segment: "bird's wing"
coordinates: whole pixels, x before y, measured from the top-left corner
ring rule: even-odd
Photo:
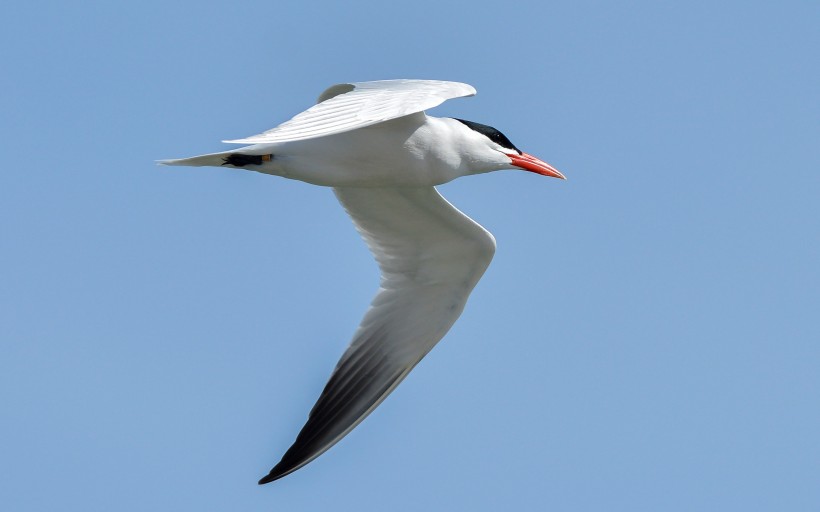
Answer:
[[[331,447],[364,419],[401,381],[447,332],[461,313],[470,293],[490,263],[495,250],[495,240],[489,232],[451,205],[433,187],[425,188],[336,188],[335,193],[374,255],[381,270],[380,288],[347,350],[342,356],[295,442],[260,484],[278,479],[302,467]]]
[[[476,91],[472,86],[463,83],[431,80],[386,80],[379,81],[337,84],[327,89],[318,99],[318,104],[276,127],[261,134],[242,139],[223,141],[228,143],[251,144],[272,144],[314,138],[353,130],[429,109],[453,98],[476,95]]]

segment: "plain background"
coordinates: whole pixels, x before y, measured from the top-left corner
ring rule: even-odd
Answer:
[[[592,511],[820,511],[820,64],[820,4],[813,2],[446,2],[184,1],[174,2],[15,2],[4,6],[0,82],[0,406],[0,507],[9,511],[519,510]],[[157,167],[154,160],[223,150],[220,140],[258,134],[310,106],[324,88],[334,83],[388,78],[428,78],[464,81],[478,88],[478,97],[456,100],[432,111],[497,126],[519,147],[550,162],[570,178],[566,183],[516,171],[473,177],[440,187],[443,195],[494,233],[499,246],[495,260],[453,330],[381,407],[337,446],[307,467],[270,486],[255,485],[291,444],[377,287],[376,265],[329,190],[234,169]]]

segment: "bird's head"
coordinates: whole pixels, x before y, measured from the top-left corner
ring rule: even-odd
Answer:
[[[475,122],[458,119],[454,119],[468,129],[466,136],[469,141],[470,151],[474,157],[478,168],[476,172],[485,172],[504,169],[521,169],[545,176],[566,179],[564,175],[549,164],[533,156],[519,150],[505,135],[495,128]]]

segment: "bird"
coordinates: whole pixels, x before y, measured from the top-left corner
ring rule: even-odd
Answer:
[[[300,469],[327,451],[369,415],[447,333],[464,309],[468,297],[494,257],[496,243],[493,235],[442,197],[435,187],[460,177],[510,169],[522,170],[565,180],[565,176],[549,164],[518,149],[504,134],[490,126],[462,119],[428,116],[425,111],[451,99],[476,95],[476,89],[465,83],[435,80],[400,79],[335,84],[324,91],[313,106],[276,127],[255,136],[222,142],[244,145],[237,149],[180,159],[160,160],[159,164],[177,166],[209,166],[245,169],[331,188],[372,253],[381,272],[377,293],[292,445],[259,484],[275,481]]]

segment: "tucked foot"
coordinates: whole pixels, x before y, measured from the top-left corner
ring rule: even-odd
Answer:
[[[224,158],[222,165],[229,165],[237,167],[243,167],[247,165],[261,165],[265,162],[270,162],[274,156],[270,154],[264,155],[250,155],[237,153],[233,153]]]

